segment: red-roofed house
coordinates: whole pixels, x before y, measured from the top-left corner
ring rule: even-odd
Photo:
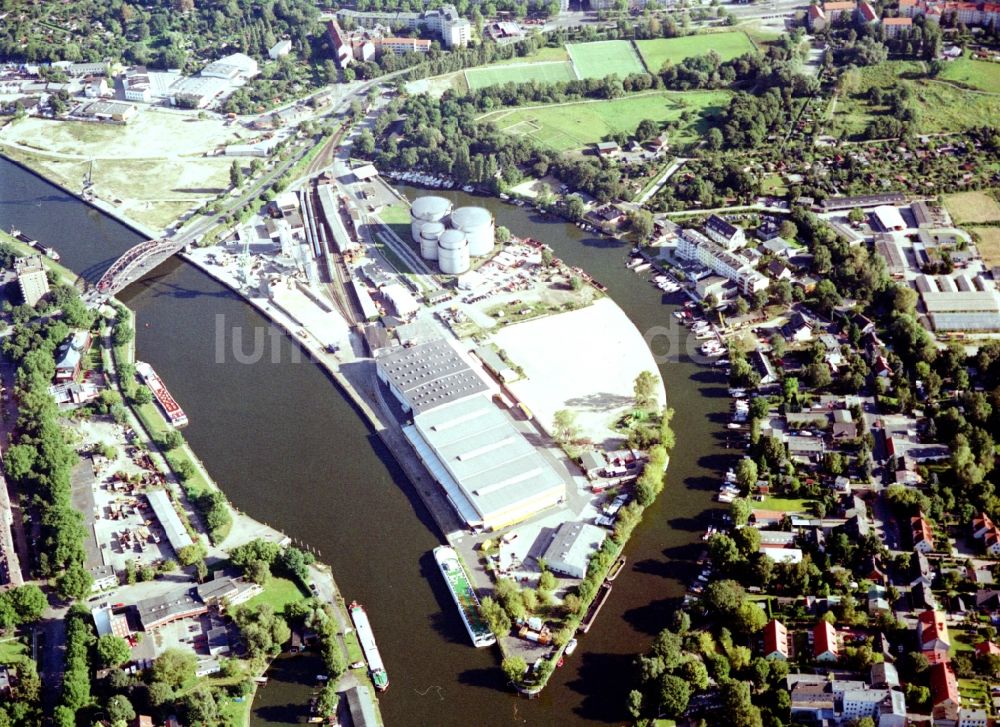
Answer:
[[[809,5],[807,16],[807,21],[810,29],[814,32],[820,31],[827,27],[828,21],[822,7],[817,4]]]
[[[901,16],[909,17],[911,18],[924,13],[925,9],[921,0],[898,0],[899,12]]]
[[[866,0],[862,0],[858,5],[858,13],[863,23],[879,22],[879,15],[875,10]]]
[[[763,657],[768,658],[778,659],[783,661],[789,658],[788,634],[785,625],[776,619],[772,619],[765,628],[763,633],[764,643]]]
[[[921,512],[920,514],[911,518],[911,528],[914,550],[925,553],[933,552],[934,546],[933,534],[930,525]]]
[[[985,548],[987,553],[993,556],[1000,556],[1000,529],[995,526],[985,534],[983,538]]]
[[[995,525],[989,516],[984,512],[982,512],[973,518],[972,525],[973,537],[977,539],[982,539],[987,532],[994,529]]]
[[[1000,655],[1000,645],[988,640],[985,640],[975,645],[974,650],[979,655]]]
[[[957,720],[961,700],[957,680],[950,664],[946,662],[942,662],[932,665],[930,672],[930,681],[934,720]]]
[[[912,29],[912,18],[908,17],[896,17],[894,18],[882,18],[882,24],[886,37],[891,38],[896,37],[900,32]]]
[[[822,619],[813,629],[814,643],[814,658],[818,661],[836,661],[839,657],[839,649],[837,633],[832,624]]]
[[[917,631],[919,644],[922,652],[933,663],[947,660],[950,642],[944,613],[932,610],[926,610],[919,615],[917,621]]]
[[[327,26],[327,30],[334,53],[336,63],[338,67],[345,68],[353,60],[353,53],[351,48],[343,31],[336,20],[329,20]]]

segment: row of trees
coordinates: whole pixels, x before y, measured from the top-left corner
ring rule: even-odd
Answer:
[[[18,365],[14,395],[18,402],[17,433],[5,459],[6,473],[22,493],[32,493],[32,503],[40,514],[43,532],[38,565],[42,575],[56,578],[57,591],[65,598],[81,598],[90,592],[92,579],[84,566],[85,556],[83,541],[85,534],[82,516],[71,505],[71,471],[77,460],[76,452],[68,444],[58,420],[58,409],[48,387],[55,374],[54,352],[70,333],[69,325],[55,317],[15,326],[11,335],[4,342],[4,353]]]

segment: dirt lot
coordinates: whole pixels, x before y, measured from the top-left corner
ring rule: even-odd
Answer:
[[[102,200],[114,204],[130,218],[156,229],[164,228],[190,209],[197,207],[228,189],[230,158],[203,156],[227,144],[245,142],[260,134],[214,117],[199,119],[196,115],[164,110],[145,109],[126,126],[81,122],[60,122],[30,118],[8,128],[0,136],[0,146],[11,155],[71,190],[81,191],[86,174],[92,173],[95,193]],[[245,159],[240,161],[246,169],[250,163]]]
[[[969,191],[945,196],[945,205],[956,224],[991,222],[1000,221],[1000,204],[990,191]]]

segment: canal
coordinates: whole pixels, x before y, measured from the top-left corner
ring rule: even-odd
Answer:
[[[176,258],[125,291],[121,299],[136,311],[138,356],[154,365],[192,419],[184,434],[236,507],[319,550],[347,598],[360,600],[368,609],[393,685],[380,702],[387,725],[567,725],[617,722],[630,683],[632,658],[667,621],[701,546],[698,538],[725,453],[718,438],[728,405],[723,379],[681,355],[661,365],[678,437],[665,492],[648,513],[627,548],[629,561],[596,625],[537,701],[519,701],[502,690],[494,652],[472,649],[429,553],[441,536],[404,475],[334,384],[283,335],[267,335],[264,356],[247,363],[232,355],[232,338],[242,336],[247,352],[255,330],[271,333],[269,324],[231,292]],[[66,265],[93,282],[120,253],[142,239],[132,231],[14,165],[0,159],[0,227],[15,226],[59,250]],[[526,210],[489,200],[447,193],[461,203],[483,204],[494,210],[499,224],[549,243],[559,256],[595,275],[643,332],[670,328],[672,306],[664,303],[658,290],[623,267],[627,249],[561,222],[547,221]],[[315,664],[284,659],[254,705],[254,724],[287,724],[299,721]],[[670,335],[655,338],[654,353],[663,353]],[[411,199],[420,191],[403,189]]]

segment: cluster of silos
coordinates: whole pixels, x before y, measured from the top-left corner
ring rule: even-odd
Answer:
[[[471,258],[489,255],[493,250],[495,235],[495,226],[493,217],[487,209],[476,207],[463,207],[452,210],[452,203],[445,198],[434,196],[418,197],[411,207],[411,236],[419,245],[422,258],[437,261],[442,272],[456,275],[466,272],[470,267]]]

